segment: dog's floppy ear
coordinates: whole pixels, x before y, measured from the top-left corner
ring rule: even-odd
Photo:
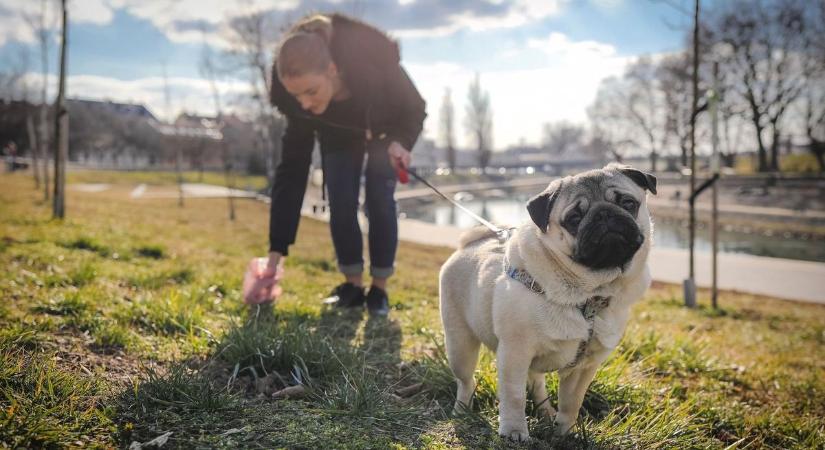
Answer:
[[[530,199],[527,204],[527,209],[532,220],[543,233],[546,233],[549,223],[549,217],[554,203],[558,194],[558,190],[551,190],[549,191],[545,191]]]
[[[628,166],[618,167],[618,171],[629,178],[642,188],[648,190],[654,194],[657,194],[656,185],[657,187],[657,178],[651,174],[642,171]]]

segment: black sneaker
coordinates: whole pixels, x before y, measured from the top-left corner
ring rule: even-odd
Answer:
[[[369,290],[366,296],[366,302],[369,314],[375,316],[387,316],[390,311],[387,293],[383,289],[372,286]]]
[[[328,297],[324,300],[324,304],[333,305],[337,307],[343,307],[350,308],[363,307],[365,300],[364,292],[363,288],[355,285],[349,282],[345,282],[334,288]]]

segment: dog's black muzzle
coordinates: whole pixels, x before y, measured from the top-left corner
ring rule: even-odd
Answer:
[[[622,267],[630,261],[641,246],[644,241],[644,237],[631,214],[615,205],[606,202],[593,205],[583,219],[577,233],[577,246],[573,257],[577,262],[595,270]]]

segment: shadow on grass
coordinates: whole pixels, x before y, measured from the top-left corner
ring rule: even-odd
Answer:
[[[254,441],[263,446],[340,447],[342,442],[357,448],[385,448],[393,442],[415,442],[432,413],[440,412],[428,408],[429,399],[422,397],[405,399],[395,395],[400,383],[414,383],[416,379],[398,378],[402,368],[400,353],[402,334],[399,324],[391,319],[369,317],[364,323],[364,311],[327,309],[320,312],[297,310],[276,310],[255,307],[244,322],[234,325],[214,343],[212,353],[205,358],[177,362],[163,372],[151,371],[143,382],[136,383],[118,395],[117,415],[124,445],[134,441],[145,442],[174,429],[167,445],[185,447],[224,442],[228,431]],[[292,392],[299,385],[303,392],[283,398],[279,393]],[[296,423],[307,423],[296,430]]]

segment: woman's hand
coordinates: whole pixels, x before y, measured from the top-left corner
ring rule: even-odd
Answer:
[[[284,272],[283,265],[283,258],[281,254],[276,252],[271,252],[268,258],[253,258],[250,262],[244,277],[243,286],[243,294],[244,302],[248,304],[254,304],[269,303],[277,299],[282,293],[282,289],[279,284]]]
[[[392,141],[387,149],[391,166],[396,171],[400,169],[406,169],[410,167],[411,159],[411,152],[403,147],[399,142]]]

